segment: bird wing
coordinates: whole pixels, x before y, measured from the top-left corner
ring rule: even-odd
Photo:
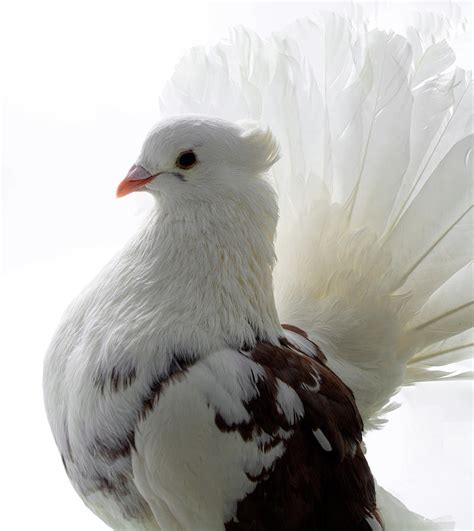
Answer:
[[[153,511],[160,527],[166,529],[221,529],[225,521],[227,529],[280,529],[283,521],[287,529],[317,528],[352,529],[372,529],[371,525],[377,524],[374,484],[361,447],[362,423],[351,392],[325,364],[318,348],[299,332],[289,331],[279,347],[261,341],[250,351],[225,350],[217,352],[174,374],[154,398],[135,432],[135,450],[132,457],[134,481]]]
[[[281,160],[273,167],[271,177],[279,194],[280,214],[277,242],[278,263],[275,272],[275,291],[280,319],[303,327],[325,352],[329,365],[354,392],[366,428],[376,427],[393,406],[389,401],[401,386],[417,382],[470,376],[450,364],[464,360],[471,355],[473,311],[471,283],[471,250],[472,204],[471,184],[472,166],[472,74],[454,66],[455,55],[440,30],[430,38],[413,28],[404,36],[368,28],[330,13],[298,22],[264,40],[248,30],[237,29],[228,40],[209,48],[195,48],[179,64],[161,99],[162,114],[206,113],[232,120],[252,119],[272,129],[281,146]]]

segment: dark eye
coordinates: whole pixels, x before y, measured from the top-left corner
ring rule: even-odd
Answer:
[[[178,157],[176,161],[176,166],[182,169],[189,169],[194,166],[197,162],[197,159],[195,153],[191,150],[183,152],[182,152]]]

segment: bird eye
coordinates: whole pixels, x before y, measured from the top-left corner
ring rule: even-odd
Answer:
[[[197,162],[197,159],[195,153],[191,150],[183,152],[182,152],[178,157],[176,161],[176,166],[182,169],[189,169],[194,166]]]

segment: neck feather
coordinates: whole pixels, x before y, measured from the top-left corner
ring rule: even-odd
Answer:
[[[158,306],[156,320],[160,329],[160,335],[171,350],[186,353],[190,349],[197,350],[196,354],[225,346],[240,347],[253,345],[258,337],[276,343],[281,332],[273,296],[272,272],[275,259],[273,242],[277,218],[277,206],[273,191],[263,180],[257,178],[254,189],[247,194],[216,192],[213,201],[180,202],[162,201],[146,231],[145,241],[154,258],[151,266],[152,280]]]

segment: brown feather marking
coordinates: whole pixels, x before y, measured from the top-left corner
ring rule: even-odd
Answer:
[[[281,324],[282,328],[298,334],[307,339],[308,338],[308,334],[305,331],[298,327],[294,325],[288,324]]]
[[[88,497],[98,492],[115,500],[124,518],[131,521],[144,519],[153,517],[151,511],[147,503],[139,493],[129,473],[120,472],[113,464],[116,460],[122,459],[130,462],[132,450],[135,446],[135,431],[139,422],[144,419],[156,403],[163,387],[172,381],[180,378],[195,361],[190,358],[186,360],[174,359],[166,373],[154,378],[144,391],[140,404],[135,412],[135,416],[126,425],[122,426],[123,430],[120,436],[98,434],[89,446],[88,451],[94,460],[100,460],[106,467],[96,472],[95,477],[84,476],[84,486],[80,490],[81,496],[87,501]],[[136,376],[135,371],[125,373],[126,377],[122,378],[119,371],[112,370],[105,379],[94,379],[94,385],[102,394],[106,385],[113,392],[124,391],[134,382]],[[62,461],[69,475],[68,465],[73,463],[72,457],[64,456]],[[121,468],[126,465],[122,463]]]
[[[138,422],[144,419],[154,406],[164,386],[181,377],[195,361],[174,360],[168,371],[165,375],[153,379],[142,399],[141,407],[137,413],[137,417],[128,431],[124,431],[121,437],[111,440],[107,440],[97,437],[89,450],[92,454],[109,462],[115,461],[116,459],[128,457],[135,446],[135,429]]]
[[[292,344],[277,346],[259,341],[251,352],[243,353],[264,367],[265,377],[258,382],[258,395],[245,405],[252,419],[248,422],[228,426],[221,417],[216,416],[216,425],[223,431],[238,431],[244,440],[250,440],[263,432],[272,436],[277,444],[282,442],[287,449],[271,470],[263,470],[261,474],[248,477],[257,484],[254,491],[238,502],[235,520],[226,523],[226,529],[233,531],[310,530],[338,531],[343,530],[370,531],[371,527],[366,518],[372,516],[382,523],[376,512],[375,491],[373,478],[360,446],[363,425],[351,391],[324,363],[324,358],[314,358],[296,353]],[[292,425],[277,407],[277,378],[292,388],[303,402],[305,414]],[[330,451],[323,449],[312,432],[320,428],[332,446]],[[318,391],[307,390],[314,383],[313,374],[319,374],[320,387]],[[293,431],[288,440],[277,436],[280,428]]]
[[[121,370],[115,366],[110,371],[108,370],[98,369],[93,381],[95,389],[96,387],[103,395],[106,389],[110,390],[112,392],[116,392],[125,390],[133,384],[136,378],[136,371],[135,367],[131,367],[125,370]]]
[[[316,357],[325,362],[328,360],[317,344],[310,339],[309,338],[307,333],[303,330],[293,325],[285,324],[281,324],[282,328],[295,333],[303,337],[307,342],[311,344],[315,352],[315,357]],[[280,338],[280,343],[285,346],[289,346],[292,348],[296,349],[301,352],[301,351],[297,346],[292,344],[286,337]],[[304,352],[301,353],[305,354]]]

